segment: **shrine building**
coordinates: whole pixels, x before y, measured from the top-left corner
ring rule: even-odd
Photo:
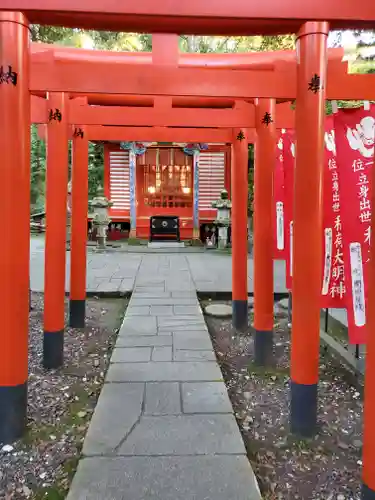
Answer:
[[[132,237],[143,239],[150,239],[150,222],[152,217],[158,217],[165,226],[171,218],[177,219],[180,240],[188,240],[193,238],[194,220],[198,222],[195,226],[200,229],[199,238],[204,239],[206,227],[210,227],[216,216],[216,209],[212,209],[212,202],[218,199],[223,188],[230,192],[230,144],[192,144],[158,143],[105,143],[104,148],[104,186],[105,194],[113,204],[109,213],[112,222],[110,226],[109,239],[125,238],[131,227],[136,227]],[[165,234],[167,239],[176,239],[174,234]],[[131,225],[132,217],[135,223]]]

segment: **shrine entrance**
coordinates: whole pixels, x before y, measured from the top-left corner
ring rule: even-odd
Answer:
[[[137,220],[137,234],[143,234],[149,226],[150,217],[167,216],[177,217],[181,228],[192,225],[193,215],[193,157],[185,154],[180,148],[176,147],[165,146],[163,147],[149,148],[144,154],[137,157],[136,174],[137,184],[136,188]]]

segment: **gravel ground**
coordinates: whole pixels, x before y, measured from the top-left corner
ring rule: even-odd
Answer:
[[[59,370],[46,371],[42,367],[43,295],[33,293],[29,327],[29,367],[28,430],[23,439],[9,447],[0,447],[0,500],[39,499],[59,500],[64,499],[75,471],[86,431],[102,386],[110,355],[126,306],[126,300],[92,298],[87,301],[87,323],[85,329],[77,330],[66,328],[65,343],[65,366]]]
[[[288,404],[290,332],[287,326],[287,312],[277,307],[275,330],[275,367],[265,371],[252,365],[253,343],[250,326],[248,332],[241,334],[232,330],[231,319],[206,318],[218,359],[221,365],[240,429],[265,500],[287,500],[291,499],[314,500],[360,500],[362,430],[362,397],[358,388],[352,385],[344,370],[326,354],[322,353],[320,363],[319,408],[320,432],[313,440],[298,440],[289,435],[289,413]]]

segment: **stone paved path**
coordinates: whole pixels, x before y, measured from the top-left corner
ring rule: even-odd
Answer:
[[[103,389],[86,437],[83,449],[84,457],[80,463],[67,500],[260,500],[260,495],[233,412],[198,301],[188,259],[181,255],[150,255],[142,259],[136,278],[134,291],[121,328]]]
[[[231,265],[232,259],[230,255],[214,253],[209,251],[201,253],[171,254],[149,253],[122,253],[118,252],[103,254],[94,253],[90,251],[87,255],[87,289],[89,293],[108,292],[119,292],[128,293],[133,290],[136,276],[142,261],[142,267],[150,265],[151,273],[155,272],[152,264],[158,257],[165,258],[169,255],[187,263],[188,268],[185,272],[194,282],[195,289],[200,292],[225,292],[230,293],[232,289]],[[32,290],[42,292],[44,288],[44,242],[42,238],[32,238],[31,251],[31,268],[30,273]],[[274,292],[286,292],[285,285],[285,263],[277,260],[274,264]],[[253,293],[253,260],[248,258],[248,281],[249,293]],[[67,252],[66,281],[66,290],[69,291],[69,278],[70,252]]]

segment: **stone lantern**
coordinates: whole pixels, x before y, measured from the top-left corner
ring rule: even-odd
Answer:
[[[93,217],[92,221],[93,225],[97,232],[97,239],[98,249],[103,250],[106,248],[106,242],[108,226],[111,221],[108,215],[108,209],[114,204],[104,196],[104,191],[102,187],[97,188],[97,194],[95,198],[91,201],[90,205],[92,209],[93,213]]]
[[[213,224],[218,228],[218,248],[223,249],[227,247],[228,241],[228,230],[230,226],[231,222],[231,212],[232,204],[229,199],[227,190],[221,190],[220,198],[212,203],[212,207],[217,209],[217,216]]]

